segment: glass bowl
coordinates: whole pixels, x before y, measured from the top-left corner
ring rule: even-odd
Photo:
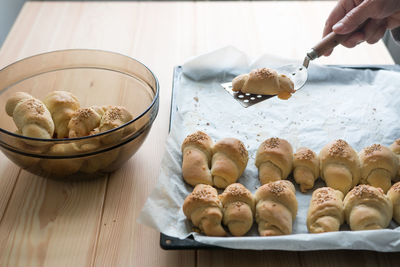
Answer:
[[[46,178],[68,180],[91,179],[102,176],[117,169],[125,162],[139,149],[149,132],[158,112],[159,104],[159,86],[157,78],[146,66],[134,59],[120,54],[96,50],[74,49],[51,52],[37,55],[16,62],[0,70],[0,108],[4,110],[0,114],[0,148],[7,157],[20,167],[32,173]],[[6,102],[13,93],[22,91],[30,94],[37,99],[43,100],[47,94],[57,90],[68,91],[75,95],[79,101],[81,107],[99,106],[106,105],[123,106],[132,114],[134,119],[117,128],[105,132],[78,138],[54,139],[47,139],[31,138],[17,134],[17,129],[13,120],[5,111]]]

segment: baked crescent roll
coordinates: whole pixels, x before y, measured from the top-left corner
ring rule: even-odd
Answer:
[[[80,108],[75,111],[72,116],[68,124],[69,133],[67,137],[72,138],[87,136],[97,127],[100,125],[101,118],[107,109],[107,107],[103,106],[101,107],[97,106],[93,106],[88,108]]]
[[[199,184],[195,186],[195,187],[192,193],[187,196],[184,202],[183,207],[183,211],[185,215],[188,219],[192,221],[193,225],[197,227],[208,236],[225,236],[226,233],[221,224],[222,219],[223,217],[222,206],[221,202],[218,197],[218,193],[216,189],[209,185]]]
[[[393,218],[399,225],[400,223],[400,182],[397,182],[391,187],[387,193],[387,195],[391,201],[393,206]]]
[[[80,106],[78,99],[71,93],[66,91],[53,91],[45,97],[44,101],[43,101],[46,106],[50,112],[55,125],[55,132],[57,138],[68,138],[69,131],[68,124],[73,114]]]
[[[295,189],[292,183],[286,180],[281,180],[272,182],[265,184],[258,188],[255,194],[256,206],[256,221],[258,224],[258,230],[260,235],[263,236],[286,235],[292,233],[292,225],[297,213],[298,203],[295,194]]]
[[[286,99],[290,98],[295,91],[293,82],[286,76],[282,74],[278,74],[275,70],[267,68],[262,68],[253,70],[248,74],[243,74],[238,76],[233,79],[232,84],[232,91],[241,91],[242,93],[246,93],[268,95],[278,95],[278,97],[282,99]]]
[[[298,149],[294,155],[293,160],[293,166],[294,170],[293,173],[295,181],[300,185],[301,192],[305,192],[309,189],[313,188],[315,180],[319,177],[319,159],[316,153],[311,150],[303,147]]]
[[[391,144],[389,148],[391,149],[394,154],[398,157],[398,158],[400,162],[400,138],[398,139]],[[397,174],[397,175],[394,180],[395,182],[400,181],[400,169],[399,167]]]
[[[8,115],[12,117],[18,129],[18,132],[25,136],[30,137],[48,139],[52,139],[54,132],[54,123],[52,119],[51,115],[49,111],[43,103],[39,100],[26,93],[22,92],[17,92],[10,98],[9,98],[6,104],[6,111]]]
[[[60,176],[64,177],[70,175],[79,171],[84,160],[80,158],[68,158],[66,159],[42,159],[40,164],[43,170],[56,176]],[[50,147],[49,151],[52,155],[61,156],[65,156],[79,153],[81,150],[78,145],[74,143],[69,143],[65,144],[59,143],[61,144],[56,144]]]
[[[345,218],[351,229],[352,230],[363,230],[382,229],[387,227],[392,219],[393,211],[393,205],[389,198],[384,194],[382,189],[362,184],[364,185],[359,185],[352,189],[346,196],[344,200],[344,204]]]
[[[342,192],[338,190],[333,189],[329,187],[324,187],[316,189],[313,193],[308,211],[307,218],[307,228],[310,233],[317,233],[337,231],[339,230],[340,226],[344,221],[344,213],[343,200],[344,196]]]
[[[219,196],[223,206],[223,224],[228,227],[232,235],[237,236],[243,236],[249,231],[253,224],[253,220],[255,211],[255,201],[253,196],[251,192],[246,188],[242,185],[238,183],[235,183],[228,186],[220,196]]]
[[[286,140],[278,138],[270,138],[261,143],[258,149],[256,156],[255,164],[259,171],[259,177],[261,184],[265,184],[270,182],[279,180],[286,179],[292,170],[293,164],[293,151],[291,146]]]
[[[327,186],[339,190],[344,194],[345,194],[359,182],[360,178],[360,165],[358,155],[350,145],[345,141],[340,139],[330,143],[323,147],[319,154],[320,164],[320,170],[321,178],[326,182]]]
[[[210,169],[211,160],[212,156],[212,148],[213,144],[212,140],[206,133],[199,131],[187,136],[184,141],[181,148],[183,157],[182,166],[182,171],[183,179],[189,184],[193,186],[200,184],[206,184],[211,185],[213,184]]]
[[[359,153],[359,157],[361,166],[361,178],[360,182],[364,184],[368,184],[376,187],[380,187],[386,193],[391,186],[391,181],[395,179],[398,171],[399,165],[399,160],[397,156],[388,148],[379,144],[375,144],[365,148]]]
[[[248,161],[248,153],[244,145],[240,140],[233,138],[227,138],[220,140],[214,145],[213,149],[213,153],[211,166],[211,173],[214,185],[219,188],[225,188],[229,185],[236,182],[239,177],[241,176],[245,169]]]

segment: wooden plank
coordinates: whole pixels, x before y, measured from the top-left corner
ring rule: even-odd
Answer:
[[[0,266],[78,266],[90,264],[95,248],[95,243],[103,205],[103,201],[106,185],[106,178],[88,182],[68,183],[43,179],[23,171],[20,175],[6,212],[0,225]]]

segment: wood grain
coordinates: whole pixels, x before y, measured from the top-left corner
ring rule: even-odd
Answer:
[[[255,266],[316,266],[320,265],[339,266],[359,262],[381,266],[386,266],[395,263],[395,254],[381,254],[373,252],[312,252],[308,253],[286,252],[231,251],[227,250],[201,251],[163,251],[159,246],[159,233],[135,222],[146,199],[156,184],[168,131],[171,88],[173,67],[184,62],[187,58],[231,44],[254,58],[265,53],[301,60],[305,54],[320,38],[325,19],[335,2],[290,2],[27,2],[23,8],[0,52],[0,67],[4,66],[16,60],[38,53],[67,48],[86,48],[110,50],[131,56],[145,63],[157,76],[161,85],[159,114],[147,139],[140,150],[123,167],[108,178],[82,183],[61,183],[42,179],[23,171],[0,155],[0,227],[0,265],[21,266],[226,266],[248,266],[250,262]],[[383,44],[379,42],[371,47],[363,44],[353,49],[337,47],[331,57],[318,59],[318,64],[393,64],[392,59]]]

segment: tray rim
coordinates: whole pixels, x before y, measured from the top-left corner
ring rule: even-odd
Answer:
[[[173,237],[160,233],[160,247],[165,250],[182,250],[205,249],[235,250],[233,249],[205,244],[194,240],[192,236],[185,239],[181,239]],[[359,65],[324,65],[330,67],[345,68],[376,71],[380,70],[384,70],[400,72],[400,64],[375,65],[371,64],[361,64]],[[171,94],[171,102],[170,109],[169,126],[168,130],[170,133],[173,118],[177,108],[175,104],[176,102],[176,95],[177,91],[176,84],[177,78],[182,74],[183,70],[181,65],[176,65],[173,70],[173,78]],[[348,251],[354,249],[341,249],[337,251]],[[308,250],[311,251],[324,251],[322,250]],[[287,251],[278,249],[275,251]],[[397,253],[395,252],[383,252],[386,253]],[[373,250],[364,250],[367,251],[375,251]],[[272,248],[267,250],[273,250]]]

